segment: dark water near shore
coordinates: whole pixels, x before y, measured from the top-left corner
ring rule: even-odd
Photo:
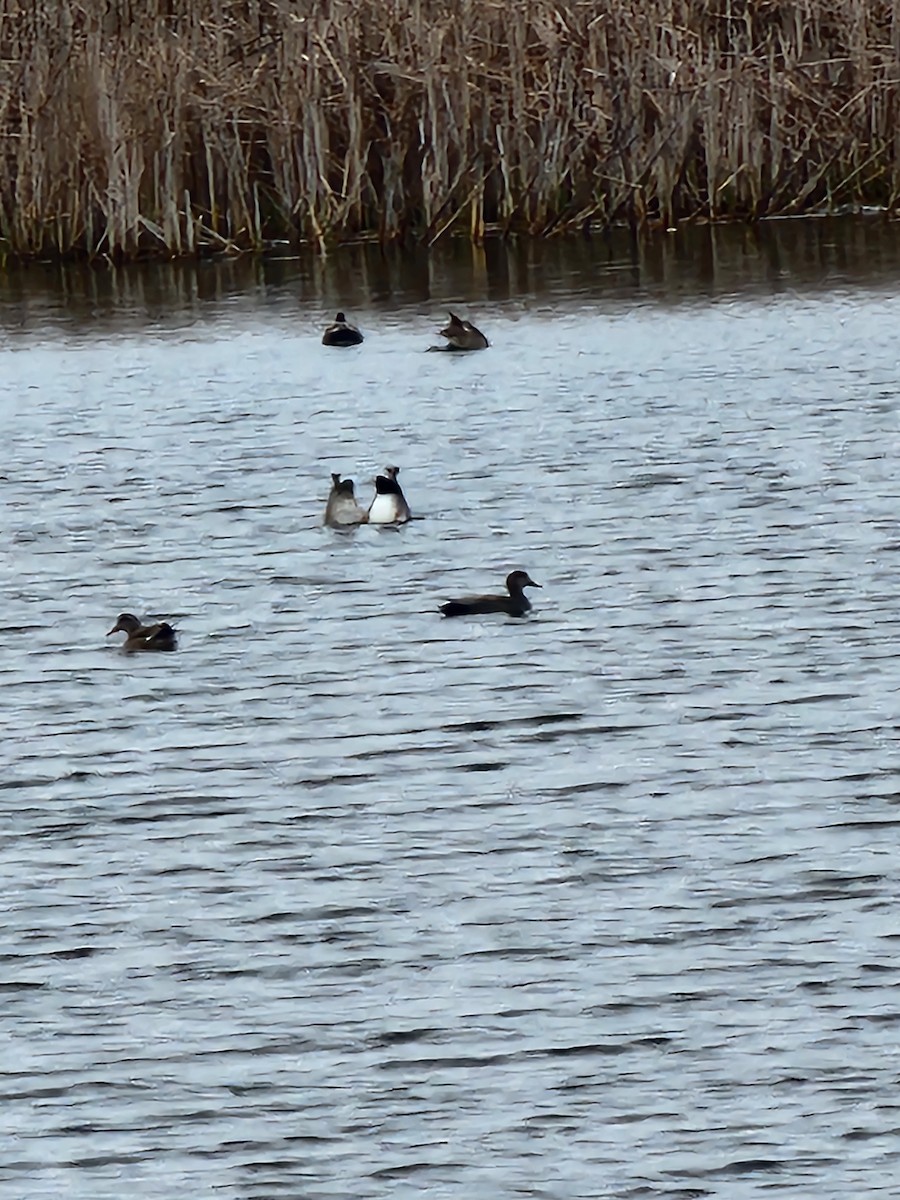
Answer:
[[[900,494],[897,465],[900,227],[877,220],[795,222],[622,241],[449,248],[411,258],[358,247],[323,262],[228,262],[115,271],[44,267],[0,276],[0,375],[2,818],[1,1200],[28,1198],[523,1197],[888,1197],[896,1192],[898,1045]],[[367,500],[374,471],[395,461],[417,520],[401,530],[324,531],[320,522],[331,469],[353,475]],[[433,610],[448,595],[493,588],[517,565],[542,583],[530,621],[443,621]],[[122,609],[169,618],[182,632],[178,654],[125,657],[104,635]],[[423,353],[451,307],[473,317],[493,345],[467,357]],[[339,306],[368,334],[359,350],[327,351],[317,339]]]

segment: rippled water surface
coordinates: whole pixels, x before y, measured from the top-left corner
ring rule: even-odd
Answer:
[[[891,224],[815,222],[624,243],[439,251],[432,258],[347,250],[327,261],[6,273],[0,282],[2,826],[1,1198],[435,1198],[854,1197],[898,1194],[898,895],[900,495],[897,466],[900,233]],[[333,533],[320,525],[331,470],[353,475],[366,501],[375,471],[395,461],[417,519],[405,528]],[[514,566],[542,582],[530,620],[442,620],[435,607],[449,595],[496,588]],[[127,656],[104,635],[122,609],[171,620],[181,632],[177,654]],[[425,354],[450,307],[472,317],[493,342],[487,353]],[[340,307],[367,332],[360,349],[326,350],[318,337]]]

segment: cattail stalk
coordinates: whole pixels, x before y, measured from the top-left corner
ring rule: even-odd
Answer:
[[[431,242],[456,232],[478,243],[490,232],[548,235],[616,221],[668,225],[680,219],[755,219],[775,213],[900,203],[900,0],[793,0],[792,4],[738,0],[432,0],[113,0],[101,5],[72,0],[0,0],[0,123],[5,169],[0,175],[0,257],[95,255],[116,259],[260,250],[277,239],[325,250],[338,241],[365,236]]]

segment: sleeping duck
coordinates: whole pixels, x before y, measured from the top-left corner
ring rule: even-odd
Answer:
[[[347,321],[344,313],[340,311],[336,315],[335,322],[325,329],[322,339],[322,344],[328,346],[346,347],[358,345],[363,342],[364,336],[358,328]]]

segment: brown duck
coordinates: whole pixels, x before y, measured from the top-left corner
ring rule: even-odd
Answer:
[[[177,632],[167,621],[146,626],[133,614],[125,613],[119,615],[115,624],[106,636],[123,631],[127,636],[122,648],[127,651],[174,651],[177,646]]]
[[[447,346],[437,348],[448,351],[469,351],[487,348],[489,344],[486,336],[470,322],[460,318],[450,312],[448,325],[439,333],[449,341]]]
[[[327,502],[324,517],[324,523],[333,528],[343,528],[361,524],[367,521],[367,514],[356,501],[354,483],[351,479],[341,479],[340,473],[332,473],[332,487]]]

